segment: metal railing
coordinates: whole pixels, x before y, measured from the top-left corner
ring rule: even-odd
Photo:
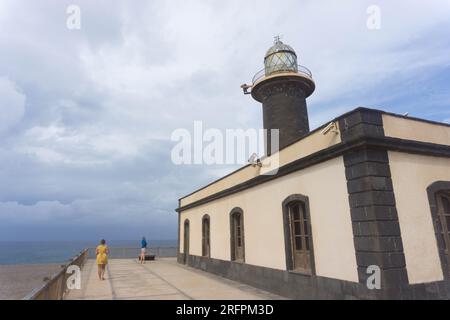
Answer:
[[[297,73],[305,75],[310,78],[312,78],[312,73],[309,69],[304,66],[300,65],[298,65],[298,71],[293,73]],[[255,75],[252,80],[252,84],[254,84],[259,80],[264,77],[265,77],[265,68],[261,69],[263,70],[258,71]],[[269,75],[273,75],[278,73],[293,72],[292,70],[278,70],[280,71],[274,72],[271,74]]]
[[[111,259],[121,259],[138,258],[140,254],[141,249],[137,247],[108,247],[109,251],[108,258]],[[151,247],[147,248],[146,255],[155,255],[155,257],[176,257],[178,252],[178,247],[173,246],[171,247]],[[95,251],[96,248],[88,248],[89,254],[89,259],[95,259],[96,256]]]
[[[31,291],[28,295],[23,298],[23,300],[62,300],[67,292],[68,291],[66,283],[68,278],[72,275],[67,272],[68,266],[75,265],[81,268],[87,259],[88,257],[88,249],[84,249],[79,255],[70,260],[67,264],[63,265],[61,270],[57,273],[52,276],[45,284]]]
[[[68,266],[75,265],[81,267],[83,266],[87,259],[95,259],[95,248],[86,248],[78,255],[72,259],[66,264],[62,266],[61,270],[55,274],[41,286],[31,291],[28,295],[23,298],[23,300],[62,300],[68,291],[66,283],[71,274],[67,272]],[[134,247],[109,247],[108,259],[119,259],[138,258],[140,254],[140,248]],[[171,246],[173,247],[149,247],[146,254],[153,255],[158,258],[165,257],[176,257],[178,252],[178,247]]]

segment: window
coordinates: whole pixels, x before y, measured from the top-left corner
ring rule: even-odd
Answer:
[[[209,257],[210,257],[210,219],[208,215],[205,215],[202,220],[202,256]]]
[[[243,221],[243,212],[241,208],[236,208],[231,211],[230,219],[231,247],[231,260],[240,262],[244,262],[245,260],[244,228]]]
[[[312,274],[313,272],[313,261],[311,228],[310,224],[308,198],[301,195],[292,195],[283,202],[283,215],[285,234],[286,265],[288,270],[291,270],[303,273]]]
[[[427,188],[428,197],[437,243],[443,274],[445,279],[450,279],[450,181],[436,181]]]

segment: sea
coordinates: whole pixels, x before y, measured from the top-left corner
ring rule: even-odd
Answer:
[[[0,265],[36,264],[45,264],[62,263],[66,262],[80,253],[85,248],[90,248],[98,246],[98,241],[0,241]],[[137,240],[111,240],[107,241],[107,245],[112,248],[115,247],[140,248],[140,239]],[[177,240],[147,240],[149,247],[173,247],[177,245]]]

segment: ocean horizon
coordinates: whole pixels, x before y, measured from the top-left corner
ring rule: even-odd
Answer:
[[[65,241],[0,241],[0,265],[12,265],[35,264],[45,264],[64,263],[80,253],[84,248],[95,247],[99,244],[99,240],[71,241],[63,240]],[[135,240],[107,240],[107,244],[111,247],[122,247],[139,248],[140,244],[140,239]],[[177,246],[177,240],[147,240],[149,247],[168,247]]]

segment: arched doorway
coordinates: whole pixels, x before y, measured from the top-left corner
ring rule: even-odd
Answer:
[[[308,197],[300,194],[292,194],[283,201],[282,206],[284,227],[286,263],[287,270],[290,270],[306,274],[315,274],[312,236]]]
[[[188,260],[189,252],[189,245],[190,231],[189,220],[186,219],[184,223],[184,244],[183,248],[184,258],[184,264],[187,264]]]
[[[231,240],[230,238],[231,246],[231,260],[239,262],[245,262],[245,252],[244,229],[244,213],[242,209],[238,208],[234,208],[230,214],[230,232]]]
[[[207,214],[203,216],[202,221],[202,256],[206,257],[210,257],[210,218]]]
[[[437,181],[430,185],[427,189],[430,207],[432,215],[434,229],[442,267],[443,273],[445,279],[450,279],[450,181]]]

